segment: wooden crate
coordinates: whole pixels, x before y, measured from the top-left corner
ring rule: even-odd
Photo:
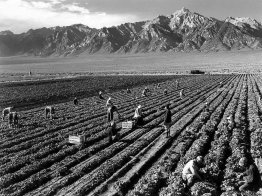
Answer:
[[[132,129],[134,126],[134,121],[125,121],[127,122],[122,122],[122,128],[127,129]]]
[[[81,144],[85,143],[86,137],[85,135],[69,135],[69,143],[77,145],[81,145]]]

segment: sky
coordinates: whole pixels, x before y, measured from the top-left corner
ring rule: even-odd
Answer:
[[[160,15],[170,15],[183,7],[188,8],[191,12],[196,12],[208,17],[214,17],[223,21],[227,16],[238,17],[250,17],[262,22],[262,0],[0,0],[0,31],[9,30],[15,33],[21,33],[33,29],[45,27],[64,26],[75,24],[83,24],[94,28],[98,28],[114,26],[129,22],[137,22],[152,19]]]

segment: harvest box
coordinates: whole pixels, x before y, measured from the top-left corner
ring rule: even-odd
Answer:
[[[122,122],[122,128],[128,129],[132,129],[134,126],[134,121],[125,121],[127,122]]]
[[[69,135],[69,143],[79,145],[83,144],[86,140],[86,136],[84,135]]]

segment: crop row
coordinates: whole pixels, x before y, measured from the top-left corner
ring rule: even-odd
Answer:
[[[108,153],[113,151],[109,149],[108,148]],[[84,162],[80,164],[85,165],[86,165],[86,162]],[[63,187],[63,183],[62,186],[60,181],[59,185],[62,187]],[[182,108],[185,106],[181,105],[181,109]],[[73,173],[72,175],[75,176],[77,175]],[[79,168],[79,165],[77,165],[77,168]],[[103,153],[106,155],[107,155],[107,153]],[[101,156],[98,157],[101,159]],[[59,188],[58,186],[57,190]],[[63,180],[62,182],[64,182]],[[113,152],[113,154],[114,154],[114,153]],[[80,168],[81,168],[81,167],[80,166]],[[53,184],[53,183],[52,182],[52,184]]]

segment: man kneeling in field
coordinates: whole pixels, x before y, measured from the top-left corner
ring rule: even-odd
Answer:
[[[203,167],[204,167],[204,161],[202,156],[198,156],[194,159],[189,161],[184,167],[182,173],[182,178],[185,183],[186,183],[187,187],[191,187],[197,180],[201,181],[204,179],[201,176],[200,172],[200,168]]]

